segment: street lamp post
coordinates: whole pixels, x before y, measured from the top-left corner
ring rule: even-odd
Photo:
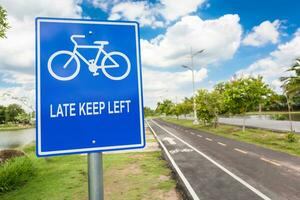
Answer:
[[[193,93],[193,103],[194,119],[193,124],[197,125],[198,123],[199,125],[199,122],[197,118],[196,102],[195,95],[195,80],[193,60],[193,57],[203,52],[205,50],[203,49],[199,51],[193,52],[192,47],[191,49],[190,55],[191,61],[191,65],[190,67],[186,65],[182,65],[182,67],[187,69],[191,70],[192,74]]]

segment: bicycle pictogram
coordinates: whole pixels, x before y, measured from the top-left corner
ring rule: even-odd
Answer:
[[[74,45],[73,51],[61,50],[56,52],[51,55],[48,61],[48,70],[52,77],[58,80],[63,81],[68,81],[73,79],[79,74],[80,70],[80,59],[87,64],[89,71],[95,76],[99,75],[98,70],[102,70],[103,74],[108,78],[112,80],[121,80],[127,77],[130,72],[131,64],[128,57],[124,53],[117,51],[107,52],[104,50],[104,46],[110,43],[107,41],[94,41],[92,45],[78,45],[75,39],[78,38],[85,38],[85,35],[71,35],[70,39]],[[57,58],[58,59],[62,56],[66,56],[67,60],[65,64],[59,65],[63,70],[68,70],[73,60],[75,61],[75,71],[68,75],[59,75],[57,71],[56,73],[53,66],[53,64]],[[77,49],[99,49],[94,59],[87,60]],[[113,75],[109,73],[107,69],[117,69],[121,67],[125,67],[125,72],[120,75]],[[103,56],[99,66],[97,64],[101,54],[103,54]],[[123,65],[119,64],[122,60]]]

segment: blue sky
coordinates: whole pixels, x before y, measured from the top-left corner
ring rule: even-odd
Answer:
[[[0,0],[0,5],[7,9],[10,23],[12,27],[7,34],[8,38],[0,40],[0,94],[9,93],[15,96],[28,96],[34,103],[34,28],[34,18],[38,16],[82,18],[101,20],[134,20],[140,23],[145,102],[147,106],[155,107],[157,101],[167,98],[179,101],[185,96],[191,96],[191,73],[180,67],[183,64],[189,65],[190,61],[187,57],[191,47],[195,50],[205,49],[204,53],[195,57],[196,87],[209,89],[218,82],[229,80],[235,73],[239,76],[256,75],[263,75],[266,81],[276,90],[280,92],[280,83],[277,79],[284,74],[286,69],[296,57],[300,57],[300,14],[298,1],[290,0],[244,0],[240,1],[232,0],[161,0],[151,1],[91,0],[80,1],[76,0],[47,0],[39,1],[29,0],[25,2],[14,0],[10,1]],[[6,104],[12,101],[7,97],[2,99],[0,103]]]

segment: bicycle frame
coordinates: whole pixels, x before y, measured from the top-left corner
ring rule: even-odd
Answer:
[[[97,69],[106,68],[115,68],[119,67],[119,64],[110,56],[108,54],[103,48],[105,46],[101,45],[77,45],[76,43],[72,52],[77,56],[89,66],[92,64],[83,56],[81,54],[77,49],[81,48],[84,49],[98,49],[97,55],[96,56],[94,60],[94,62],[97,67]],[[99,58],[101,54],[102,53],[106,56],[111,60],[113,64],[111,65],[97,66],[96,63],[97,63]],[[63,67],[64,68],[66,68],[69,63],[70,63],[73,58],[71,57]]]

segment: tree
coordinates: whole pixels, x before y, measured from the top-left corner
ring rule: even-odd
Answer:
[[[9,25],[7,21],[7,13],[5,9],[0,5],[0,38],[4,38],[6,37],[5,34],[7,30],[9,27]]]
[[[199,90],[196,96],[197,110],[197,118],[201,120],[204,124],[210,124],[213,120],[214,122],[214,127],[216,127],[218,123],[218,115],[222,112],[223,108],[223,98],[219,91],[215,91],[209,92],[206,90]]]
[[[295,60],[297,61],[286,71],[293,73],[290,76],[286,77],[282,77],[279,79],[283,82],[282,87],[287,96],[291,97],[300,96],[300,58],[299,58]]]
[[[282,77],[279,79],[283,82],[282,87],[284,91],[286,97],[288,109],[289,117],[291,132],[293,131],[291,112],[290,114],[292,107],[293,99],[298,99],[296,98],[300,96],[300,58],[297,58],[295,62],[287,71],[292,73],[290,76],[286,77]]]
[[[174,105],[174,103],[172,101],[167,99],[168,100],[164,100],[161,104],[161,102],[158,102],[156,110],[157,113],[158,111],[158,113],[167,115],[167,116],[172,114],[172,108]]]
[[[193,100],[194,99],[190,98],[185,97],[183,102],[179,105],[181,105],[181,114],[183,114],[186,118],[186,115],[191,113],[193,110]]]
[[[31,119],[31,115],[26,113],[19,113],[15,118],[15,119],[18,123],[25,124],[30,124]]]
[[[0,124],[6,123],[5,122],[5,117],[6,107],[5,106],[1,106],[0,104]]]
[[[25,112],[20,105],[14,104],[10,104],[12,105],[7,106],[5,113],[5,122],[16,122],[16,117],[20,114],[25,113]]]
[[[153,110],[149,107],[144,107],[144,113],[145,117],[151,116],[155,115],[155,111]]]
[[[269,86],[262,81],[262,77],[258,76],[260,77],[255,78],[253,77],[236,79],[232,81],[226,82],[225,87],[224,93],[223,93],[225,108],[227,112],[234,115],[238,114],[243,115],[243,131],[245,131],[245,113],[251,111],[255,110],[259,105],[261,103],[269,96],[272,90],[269,87]]]

